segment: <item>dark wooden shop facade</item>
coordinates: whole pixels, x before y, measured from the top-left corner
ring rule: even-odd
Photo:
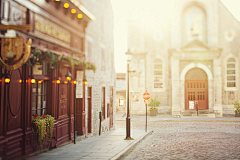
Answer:
[[[42,66],[41,75],[35,75],[34,68],[25,64],[17,70],[9,72],[1,68],[0,81],[0,157],[3,159],[11,159],[35,152],[39,149],[36,142],[32,137],[32,116],[36,113],[41,114],[43,113],[52,115],[55,119],[53,138],[51,143],[51,147],[57,147],[63,143],[72,139],[74,131],[74,117],[73,113],[74,105],[74,89],[75,85],[72,82],[67,85],[62,83],[56,84],[56,77],[63,81],[67,79],[65,76],[69,71],[72,75],[72,79],[76,78],[76,72],[82,69],[75,65],[74,70],[69,63],[58,64],[57,69],[50,69],[47,61]],[[68,0],[62,0],[58,2],[54,0],[31,0],[27,1],[23,0],[1,0],[1,24],[31,24],[31,31],[17,31],[17,37],[22,37],[31,38],[33,41],[32,45],[40,45],[57,54],[64,52],[78,60],[84,57],[85,31],[87,25],[91,20],[91,15],[79,9],[77,5]],[[85,120],[84,114],[79,113],[77,118],[79,122],[76,127],[79,128],[78,134],[85,134],[86,130],[81,120]],[[80,112],[84,112],[84,97],[77,101],[77,107]],[[4,83],[4,74],[9,74],[11,77],[11,81],[8,85]],[[32,108],[35,102],[43,108],[40,112]],[[35,76],[36,80],[35,84],[30,83],[30,76]],[[68,10],[62,6],[66,2],[70,3]],[[71,13],[71,9],[76,9],[76,14]],[[79,14],[83,14],[81,19],[76,16]],[[38,80],[43,80],[43,83],[38,83]],[[21,78],[22,82],[18,82]],[[40,89],[41,93],[37,93]]]

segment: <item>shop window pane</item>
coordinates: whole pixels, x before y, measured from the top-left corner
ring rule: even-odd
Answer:
[[[154,82],[162,82],[162,77],[154,77]]]
[[[163,62],[159,59],[157,59],[153,62],[156,63],[161,63]]]
[[[162,71],[154,71],[154,75],[162,75]]]
[[[162,69],[162,64],[154,64],[154,69]]]
[[[235,76],[227,76],[227,80],[235,80]]]
[[[227,70],[227,74],[235,74],[235,70]]]
[[[229,58],[227,62],[235,62],[235,59],[233,58]]]
[[[119,106],[124,106],[124,99],[123,98],[119,98]]]
[[[235,64],[227,64],[227,68],[235,68]]]
[[[227,87],[236,87],[236,86],[235,82],[227,82]]]
[[[163,83],[154,83],[154,88],[163,88]]]

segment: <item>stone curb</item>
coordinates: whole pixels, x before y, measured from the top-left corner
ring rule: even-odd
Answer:
[[[124,149],[114,156],[115,157],[110,158],[110,160],[119,160],[123,158],[129,151],[137,145],[140,141],[153,132],[154,131],[149,131],[143,135],[132,143],[130,144]]]
[[[177,119],[173,120],[175,119],[171,119],[159,120],[160,119],[156,120],[147,120],[150,122],[240,122],[240,118],[239,120],[233,119],[234,120],[229,120],[225,119],[227,120],[221,119],[222,120],[210,119],[190,119],[184,118],[186,119]],[[135,120],[133,119],[130,121],[137,121],[139,120]],[[118,121],[126,121],[124,120],[115,120]]]

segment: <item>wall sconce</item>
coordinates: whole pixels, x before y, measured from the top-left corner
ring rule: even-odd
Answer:
[[[84,77],[83,81],[85,85],[87,85],[87,81]]]
[[[72,74],[68,71],[66,75],[65,76],[69,82],[71,80]]]
[[[61,84],[59,83],[61,82],[59,78],[57,78],[56,81],[57,84]]]
[[[64,81],[63,84],[68,84],[68,81]]]
[[[74,79],[73,84],[76,84],[76,80],[75,81]]]
[[[22,83],[22,79],[19,79],[19,83]]]
[[[39,82],[38,80],[38,83],[42,83],[43,81],[44,80],[40,80]]]
[[[8,75],[6,75],[4,76],[5,80],[4,80],[6,84],[9,84],[11,80],[11,77]]]
[[[36,80],[34,76],[32,76],[31,78],[31,82],[33,85],[36,81]]]

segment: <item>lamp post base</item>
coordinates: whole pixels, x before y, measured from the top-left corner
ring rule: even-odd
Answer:
[[[131,122],[130,124],[131,118],[129,117],[130,116],[126,117],[126,138],[123,140],[133,140],[135,139],[131,138],[130,132],[131,126]]]

